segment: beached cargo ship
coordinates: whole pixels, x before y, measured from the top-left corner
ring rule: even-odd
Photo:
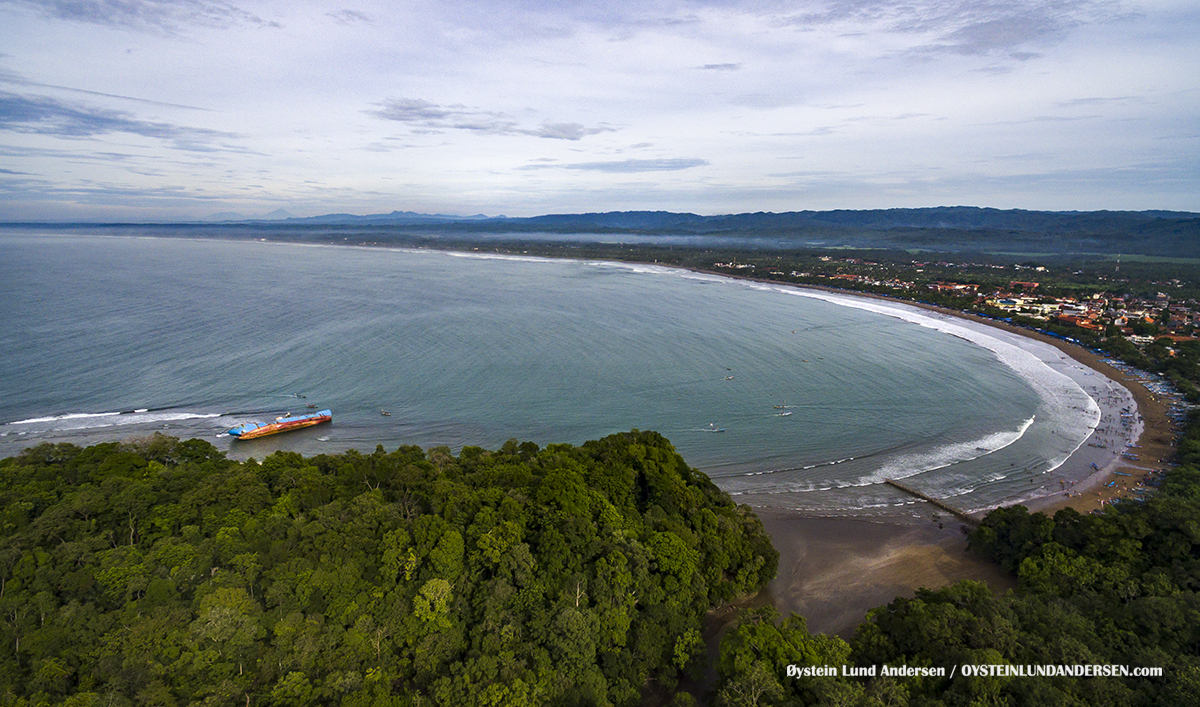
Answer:
[[[226,434],[241,440],[246,440],[287,431],[299,429],[331,421],[333,416],[330,409],[298,415],[288,415],[277,417],[273,423],[267,423],[252,421],[227,430]]]

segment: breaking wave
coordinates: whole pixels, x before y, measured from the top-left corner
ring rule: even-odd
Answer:
[[[133,410],[96,413],[71,413],[31,418],[0,425],[0,436],[36,434],[52,432],[78,432],[111,427],[156,424],[221,417],[224,413],[211,413],[180,411],[157,411],[147,408]]]

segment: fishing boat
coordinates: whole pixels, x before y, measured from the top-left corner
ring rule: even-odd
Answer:
[[[265,423],[256,421],[248,422],[228,430],[226,434],[241,440],[252,439],[277,433],[299,429],[331,421],[332,417],[331,410],[326,409],[316,412],[297,415],[286,414],[277,418],[271,423]]]

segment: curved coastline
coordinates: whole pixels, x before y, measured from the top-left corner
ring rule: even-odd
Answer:
[[[699,275],[748,282],[781,292],[788,292],[893,316],[955,336],[990,350],[1000,362],[1021,376],[1045,399],[1047,391],[1038,385],[1047,379],[1034,373],[1029,357],[1021,360],[1012,354],[1036,358],[1061,385],[1065,378],[1094,408],[1082,412],[1096,419],[1087,423],[1088,433],[1080,436],[1070,453],[1051,468],[1053,479],[1065,482],[1056,488],[1048,484],[998,504],[965,510],[978,516],[999,507],[1024,504],[1032,511],[1054,511],[1068,506],[1084,512],[1103,507],[1099,501],[1089,503],[1087,492],[1115,479],[1114,471],[1127,471],[1137,480],[1150,471],[1160,471],[1173,443],[1169,436],[1145,440],[1146,429],[1169,431],[1165,405],[1139,381],[1113,366],[1103,355],[1042,333],[961,311],[918,302],[874,294],[805,284],[787,283],[737,275],[679,268]],[[1102,432],[1120,419],[1122,412],[1132,421],[1127,430],[1105,436]],[[1134,465],[1119,455],[1127,447],[1148,449]],[[1119,448],[1091,447],[1090,442],[1120,439]],[[1111,491],[1098,495],[1106,503],[1119,492]],[[1129,488],[1134,482],[1126,482],[1122,488]]]
[[[966,552],[965,526],[957,522],[943,522],[930,515],[930,520],[919,525],[883,519],[814,517],[790,510],[755,508],[780,555],[778,573],[761,599],[771,603],[783,614],[795,613],[805,617],[811,631],[851,636],[868,611],[899,596],[910,596],[919,588],[938,588],[965,579],[986,581],[998,594],[1016,586],[1015,578],[996,565]],[[1044,486],[1002,505],[1024,505],[1032,511],[1052,513],[1067,507],[1085,513],[1101,508],[1115,497],[1128,493],[1150,473],[1160,471],[1173,449],[1166,404],[1142,383],[1112,365],[1100,354],[1034,331],[947,308],[878,295],[699,271],[692,272],[753,282],[775,288],[805,291],[845,300],[872,301],[923,312],[991,336],[1003,336],[1020,349],[1036,349],[1063,368],[1063,375],[1074,374],[1075,382],[1093,389],[1087,396],[1097,407],[1098,421],[1054,470]],[[1124,406],[1130,423],[1120,449],[1110,448],[1114,423],[1119,420]],[[1141,460],[1136,462],[1123,458],[1124,444],[1133,445]]]
[[[909,306],[905,303],[888,302],[823,293],[816,293],[800,288],[795,292],[845,306],[854,307],[897,318],[962,339],[989,351],[1003,364],[1028,383],[1038,395],[1054,419],[1042,424],[1054,426],[1053,434],[1067,438],[1065,454],[1050,462],[1050,466],[1042,473],[1052,475],[1034,489],[1023,489],[1000,502],[962,508],[965,513],[980,513],[1000,506],[1023,502],[1040,495],[1049,495],[1054,492],[1052,479],[1062,478],[1074,481],[1075,469],[1063,470],[1064,466],[1094,434],[1104,415],[1100,405],[1083,387],[1070,368],[1062,366],[1065,360],[1056,350],[1024,337],[1010,336],[967,320],[953,318],[943,313]],[[976,488],[960,490],[946,497],[953,498],[971,493]],[[1029,428],[1026,424],[1021,431],[1021,436]]]
[[[996,508],[1021,504],[1038,511],[1070,506],[1090,511],[1102,504],[1088,504],[1085,495],[1113,478],[1113,473],[1126,465],[1120,455],[1129,446],[1138,445],[1143,430],[1140,413],[1150,392],[1105,362],[1103,357],[1082,347],[1030,330],[951,309],[883,295],[658,264],[613,261],[608,264],[643,272],[674,272],[700,279],[739,282],[761,290],[806,297],[895,318],[964,340],[990,352],[1003,365],[1028,383],[1040,398],[1046,411],[1053,413],[1049,433],[1067,440],[1029,487],[1017,487],[1003,475],[967,487],[931,490],[931,495],[955,505],[965,503],[961,510],[978,518]],[[917,470],[883,468],[868,480],[873,484],[882,484],[887,477],[902,480],[940,469],[943,465]],[[980,504],[966,499],[971,493],[997,481],[1008,485],[1003,498]],[[881,520],[872,513],[856,513],[848,507],[836,517]],[[925,503],[909,497],[910,504],[898,505],[895,519],[900,520],[904,506]],[[795,514],[818,518],[830,516],[795,508]],[[1107,502],[1114,495],[1111,490],[1096,497]],[[755,509],[773,513],[776,507]],[[1167,455],[1166,451],[1154,455],[1154,460]],[[1122,425],[1122,413],[1131,424]]]

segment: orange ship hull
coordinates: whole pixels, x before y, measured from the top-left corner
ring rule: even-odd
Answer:
[[[318,412],[303,415],[278,417],[274,423],[251,422],[228,430],[227,434],[241,440],[246,440],[294,430],[332,421],[332,414],[330,410],[323,410]]]

